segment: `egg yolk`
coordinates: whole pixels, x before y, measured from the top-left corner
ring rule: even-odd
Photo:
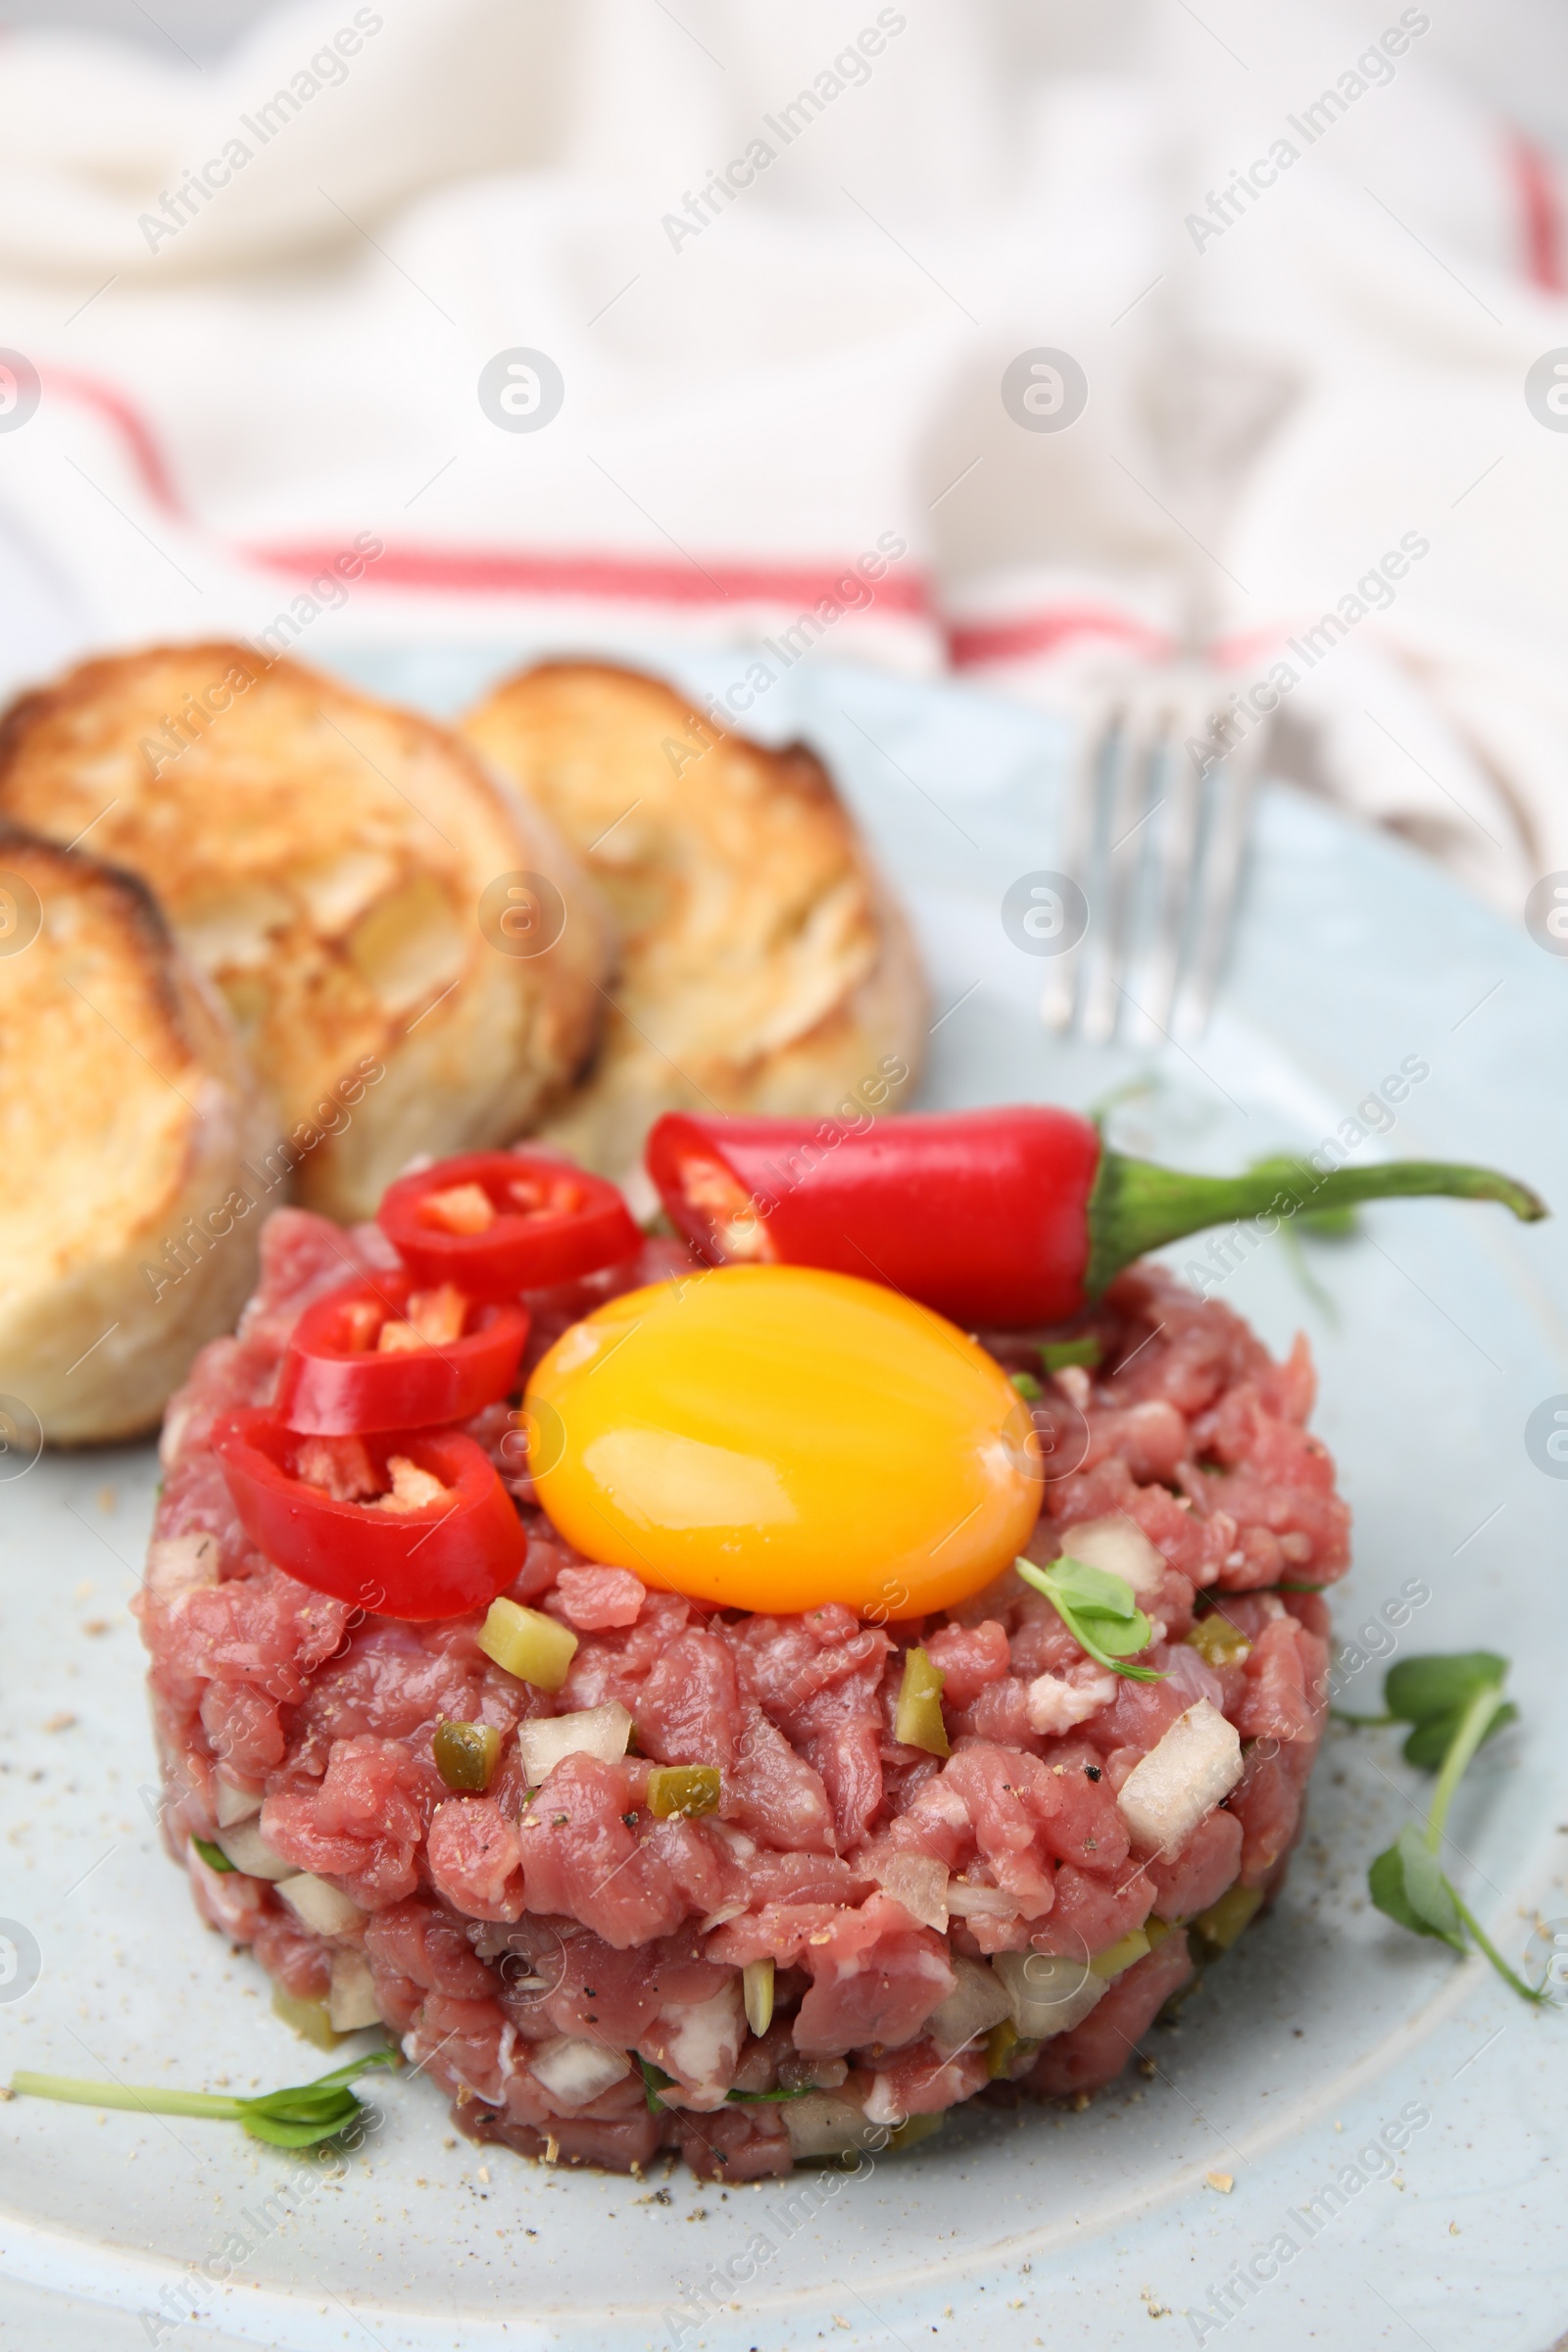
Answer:
[[[884,1287],[836,1273],[776,1265],[730,1266],[619,1296],[565,1333],[533,1372],[523,1409],[550,1438],[534,1476],[540,1501],[559,1530],[590,1559],[628,1568],[651,1587],[677,1591],[709,1603],[783,1615],[836,1600],[882,1622],[940,1610],[980,1590],[1024,1547],[1041,1506],[1041,1468],[1028,1411],[996,1361],[952,1323]]]

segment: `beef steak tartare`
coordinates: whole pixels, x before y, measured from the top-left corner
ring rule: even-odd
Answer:
[[[211,1344],[168,1412],[163,1489],[140,1611],[167,1801],[164,1828],[203,1917],[339,2031],[381,2022],[450,2097],[463,2130],[530,2154],[630,2170],[671,2147],[705,2178],[752,2180],[972,2098],[1092,2093],[1120,2072],[1159,2008],[1274,1895],[1285,1872],[1326,1710],[1327,1610],[1317,1592],[1347,1570],[1348,1519],[1325,1448],[1305,1429],[1315,1384],[1304,1341],[1277,1364],[1237,1316],[1148,1265],[1130,1269],[1073,1329],[1101,1351],[1047,1378],[1032,1409],[1047,1472],[1029,1560],[1044,1568],[1074,1546],[1127,1577],[1151,1625],[1139,1681],[1091,1657],[1051,1600],[1011,1568],[973,1599],[916,1623],[875,1623],[835,1602],[790,1617],[707,1607],[573,1551],[539,1509],[515,1414],[497,1403],[465,1425],[497,1465],[528,1534],[527,1557],[509,1596],[576,1635],[568,1674],[553,1691],[514,1677],[478,1645],[484,1611],[414,1624],[373,1615],[293,1580],[243,1534],[211,1436],[220,1417],[273,1401],[288,1335],[310,1301],[400,1263],[383,1233],[285,1208],[266,1226],[261,1281],[234,1337]],[[530,1357],[613,1291],[664,1278],[687,1260],[676,1245],[651,1242],[630,1266],[533,1298]],[[617,1761],[580,1748],[544,1769],[519,1727],[618,1704],[635,1736]],[[896,1737],[906,1653],[918,1643],[940,1678],[946,1756]],[[468,1792],[438,1761],[438,1732],[452,1725],[493,1729],[500,1754]],[[660,1810],[649,1799],[656,1775],[717,1767],[717,1810]],[[1005,1334],[991,1348],[1007,1372],[1040,1366],[1039,1335]],[[318,1478],[330,1488],[340,1440],[321,1437]]]

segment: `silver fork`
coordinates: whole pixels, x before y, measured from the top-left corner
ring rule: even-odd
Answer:
[[[1219,670],[1194,662],[1131,674],[1112,690],[1084,724],[1066,809],[1064,873],[1083,895],[1078,916],[1049,973],[1041,1004],[1042,1019],[1058,1036],[1078,1032],[1089,1043],[1202,1036],[1223,975],[1243,870],[1253,790],[1268,724],[1254,719],[1245,734],[1217,723],[1227,712],[1227,681]]]

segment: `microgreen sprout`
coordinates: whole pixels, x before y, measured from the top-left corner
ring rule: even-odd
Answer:
[[[652,2114],[663,2111],[665,2103],[660,2093],[674,2085],[675,2079],[652,2062],[640,2056],[637,2061],[644,2081],[647,2107]],[[725,2094],[726,2103],[774,2103],[788,2101],[808,2095],[809,2086],[793,2089],[782,2088],[752,2092],[731,2087]]]
[[[1473,1942],[1512,1989],[1534,2003],[1544,1998],[1508,1967],[1442,1869],[1440,1855],[1447,1814],[1461,1779],[1482,1743],[1518,1713],[1502,1692],[1509,1662],[1494,1652],[1475,1652],[1414,1657],[1391,1668],[1384,1681],[1384,1713],[1367,1717],[1337,1712],[1339,1719],[1357,1726],[1401,1723],[1412,1726],[1401,1748],[1407,1762],[1438,1775],[1425,1828],[1411,1821],[1369,1867],[1368,1886],[1375,1906],[1408,1931],[1441,1939],[1463,1956]]]
[[[1131,1679],[1150,1681],[1165,1678],[1154,1669],[1127,1665],[1121,1661],[1148,1647],[1153,1636],[1150,1621],[1139,1606],[1132,1587],[1120,1577],[1063,1554],[1044,1569],[1021,1557],[1013,1562],[1020,1576],[1051,1601],[1081,1647],[1102,1666]]]
[[[398,2066],[401,2061],[398,2051],[384,2048],[355,2059],[309,2083],[255,2097],[241,2097],[90,2081],[25,2072],[15,2073],[9,2088],[14,2096],[33,2096],[107,2109],[236,2122],[252,2136],[275,2146],[299,2148],[339,2136],[366,2111],[348,2084],[367,2069]]]

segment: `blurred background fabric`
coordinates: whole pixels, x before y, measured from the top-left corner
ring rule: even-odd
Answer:
[[[1554,353],[1568,366],[1568,19],[1543,4],[1446,11],[1381,0],[799,0],[788,12],[741,0],[219,0],[35,7],[0,5],[0,684],[10,691],[87,650],[239,631],[329,664],[333,644],[464,642],[563,650],[777,645],[971,680],[1064,708],[1106,666],[1203,650],[1277,702],[1276,767],[1432,851],[1515,914],[1538,874],[1568,866],[1565,503],[1568,411],[1552,404]],[[1065,425],[1020,393],[1041,354],[1069,356],[1088,397]]]

